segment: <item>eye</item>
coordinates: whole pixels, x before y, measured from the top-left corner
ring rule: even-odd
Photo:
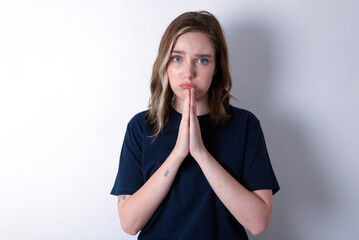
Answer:
[[[201,58],[197,60],[197,62],[204,65],[208,64],[208,60],[206,59]]]
[[[178,56],[174,56],[173,58],[172,56],[172,61],[175,62],[180,63],[178,62],[182,62],[182,58]]]

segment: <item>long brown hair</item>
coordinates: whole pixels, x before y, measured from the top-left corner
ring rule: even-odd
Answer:
[[[208,97],[210,109],[210,120],[212,125],[215,126],[221,123],[224,125],[229,117],[226,111],[230,103],[230,91],[232,84],[228,63],[228,51],[226,42],[220,25],[217,19],[211,13],[204,11],[198,12],[187,12],[182,14],[172,21],[166,30],[161,40],[157,57],[153,67],[150,89],[151,89],[151,96],[149,106],[149,110],[146,116],[146,124],[154,124],[153,134],[156,138],[168,121],[170,104],[173,98],[173,92],[169,85],[168,75],[166,69],[175,43],[179,36],[188,32],[203,32],[208,36],[212,43],[216,57],[215,61],[216,65],[215,75],[213,77],[211,85],[208,91]]]

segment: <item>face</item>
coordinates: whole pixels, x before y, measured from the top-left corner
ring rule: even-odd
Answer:
[[[184,100],[186,93],[190,88],[194,88],[195,92],[196,101],[208,101],[208,90],[211,84],[215,69],[215,53],[210,40],[207,35],[201,32],[187,32],[178,37],[178,38],[173,49],[171,57],[167,67],[167,71],[170,86],[175,95],[175,101],[180,100]]]

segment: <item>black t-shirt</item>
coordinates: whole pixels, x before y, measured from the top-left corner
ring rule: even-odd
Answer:
[[[237,239],[248,239],[245,231],[241,224],[233,217],[213,191],[200,168],[194,159],[189,154],[180,167],[169,192],[149,221],[140,232],[138,239],[207,239],[222,239],[226,240]],[[232,116],[226,126],[220,125],[214,127],[210,126],[209,114],[198,117],[204,144],[209,153],[241,184],[250,191],[265,189],[272,189],[273,194],[279,190],[279,186],[272,168],[267,151],[264,138],[260,124],[257,118],[249,111],[230,106],[227,112]],[[152,126],[145,123],[145,111],[134,116],[128,124],[120,157],[119,170],[111,194],[115,195],[134,194],[152,175],[166,159],[174,148],[182,115],[171,108],[168,122],[159,136],[153,141]]]

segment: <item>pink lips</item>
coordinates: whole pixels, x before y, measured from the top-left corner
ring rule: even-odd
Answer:
[[[180,85],[179,86],[183,89],[188,89],[197,88],[197,86],[191,83],[184,83]]]

